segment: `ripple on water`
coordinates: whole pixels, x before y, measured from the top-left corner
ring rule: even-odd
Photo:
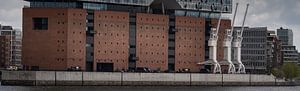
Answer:
[[[0,91],[300,91],[300,86],[295,87],[291,86],[279,87],[281,86],[272,87],[274,86],[264,87],[257,86],[253,87],[240,87],[236,86],[232,87],[210,86],[195,86],[191,87],[181,86],[139,86],[122,86],[124,87],[116,86],[0,86]]]

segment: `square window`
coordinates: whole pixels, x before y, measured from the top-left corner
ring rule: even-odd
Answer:
[[[33,29],[36,30],[48,30],[48,18],[33,18]]]

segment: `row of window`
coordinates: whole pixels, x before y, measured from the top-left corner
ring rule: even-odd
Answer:
[[[142,37],[149,38],[147,37],[151,38],[149,37],[154,38],[160,38],[164,39],[166,37],[162,35],[163,36],[157,35],[158,36],[153,35],[149,36],[151,35],[148,36],[147,34],[143,36],[143,34],[140,34],[141,39]]]
[[[62,40],[57,40],[57,43],[64,43],[66,41]],[[76,41],[74,40],[71,42],[76,43]],[[82,41],[78,41],[78,43],[82,43]]]
[[[51,8],[76,8],[77,7],[77,3],[75,2],[49,2],[41,1],[43,2],[37,1],[32,1],[34,2],[30,2],[30,7],[36,7]]]
[[[185,61],[176,61],[176,63],[181,64],[196,64],[193,62],[187,61],[189,62]]]
[[[242,42],[247,42],[247,43],[251,42],[256,43],[262,43],[266,42],[266,39],[264,38],[244,38]]]
[[[66,59],[64,58],[56,58],[57,61],[66,61]],[[70,58],[71,61],[77,61],[75,60],[82,61],[84,60],[82,59],[80,59]]]
[[[241,59],[246,61],[250,61],[261,60],[265,60],[265,56],[242,56]]]
[[[77,50],[73,50],[74,54],[76,51]],[[81,53],[81,50],[77,51]]]
[[[195,53],[178,53],[179,56],[195,56],[196,58],[197,54]],[[201,56],[201,55],[202,54],[198,55]]]
[[[163,64],[167,62],[160,60],[147,61],[149,60],[139,60],[135,62],[140,63],[145,63],[143,62],[148,63],[158,63],[156,64],[162,63]]]
[[[160,43],[156,44],[151,43],[153,44],[148,43],[150,44],[147,43],[143,44],[144,43],[140,43],[140,46],[149,46],[147,45],[151,46],[155,46],[160,47],[158,46],[165,47],[165,45]]]
[[[244,37],[251,36],[260,36],[264,37],[268,34],[267,33],[266,31],[245,31],[243,34]]]
[[[298,58],[298,57],[297,53],[296,55],[284,55],[284,57],[294,57]]]
[[[180,48],[183,48],[181,47],[186,48],[193,48],[191,47],[196,48],[198,47],[196,46],[198,45],[191,46],[193,45],[176,45]],[[202,46],[200,46],[197,48],[202,48]]]
[[[127,18],[124,16],[120,16],[106,15],[98,15],[99,18],[103,17],[106,18],[114,19],[115,18],[119,20],[120,19],[126,20],[125,19]]]
[[[100,62],[98,61],[105,62],[121,62],[125,63],[125,60],[121,59],[120,60],[118,59],[111,60],[109,59],[102,60],[104,59],[97,59],[96,57],[96,61]]]
[[[108,24],[106,23],[102,24],[104,23],[100,23],[97,25],[101,28],[109,28],[109,27],[116,28],[125,28],[127,24],[123,23],[115,24],[117,23],[112,23]],[[102,27],[102,26],[103,26],[104,27]]]
[[[122,54],[120,53],[125,54],[125,51],[102,51],[98,50],[98,53],[104,52],[102,53],[107,54],[109,53],[114,54],[114,53],[119,54],[119,53]]]
[[[264,62],[245,62],[243,63],[247,66],[253,67],[254,69],[254,66],[262,66],[266,67],[266,63]]]
[[[242,50],[241,53],[244,54],[265,54],[265,50]]]
[[[199,25],[199,22],[201,26],[202,22],[195,21],[193,20],[194,21],[190,20],[182,20],[184,21],[180,20],[177,22],[181,23],[185,23],[185,24],[189,23],[190,24],[194,24],[192,23]]]
[[[96,33],[100,36],[103,36],[101,35],[106,36],[116,36],[117,37],[123,35],[121,36],[125,37],[125,34],[123,33],[118,34],[120,33]]]
[[[75,30],[74,32],[73,30],[73,34],[76,34]],[[82,32],[77,32],[80,34],[82,34]]]
[[[122,45],[125,45],[125,42],[120,43],[118,42],[113,43],[115,42],[104,42],[105,46],[106,44],[110,45],[114,45],[112,44],[120,45],[118,44]],[[101,44],[101,42],[98,42],[98,44]]]
[[[242,48],[264,48],[265,45],[263,44],[242,44]]]
[[[140,20],[143,21],[143,20],[150,21],[151,20],[153,22],[157,21],[158,22],[165,22],[165,19],[163,18],[147,18],[141,17]]]
[[[191,37],[175,37],[178,38],[180,40],[190,40],[194,39],[196,42],[197,38],[198,37],[193,38]],[[202,40],[202,38],[199,38],[199,40]]]
[[[295,50],[296,51],[283,51],[283,53],[292,53],[296,54],[299,53]]]
[[[58,16],[64,16],[66,14],[64,13],[57,13]],[[80,13],[79,14],[77,15],[82,16],[84,14]],[[75,16],[78,14],[75,13],[73,13],[73,16]]]
[[[204,31],[202,30],[201,30],[198,28],[176,28],[176,31],[179,32],[195,32],[195,33],[199,31],[200,33]]]
[[[144,25],[140,25],[141,32],[143,29],[149,30],[147,29],[158,30],[163,30],[163,31],[168,28],[165,28],[165,26],[158,26]]]
[[[141,56],[142,54],[149,55],[147,54],[152,55],[165,55],[165,53],[163,52],[140,52]]]
[[[57,52],[65,52],[65,50],[63,49],[57,49]],[[77,51],[74,49],[71,51],[74,53]],[[81,50],[76,50],[80,53],[83,51]]]
[[[60,25],[60,24],[64,25],[66,23],[64,22],[59,22],[58,20],[57,24]],[[76,22],[73,22],[73,25],[76,25]],[[82,23],[77,23],[80,25],[82,25]]]
[[[107,10],[107,4],[91,3],[83,3],[83,8],[86,9],[99,10]]]

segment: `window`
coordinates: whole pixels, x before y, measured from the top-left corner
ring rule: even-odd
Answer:
[[[33,29],[36,30],[48,30],[48,18],[33,18]]]

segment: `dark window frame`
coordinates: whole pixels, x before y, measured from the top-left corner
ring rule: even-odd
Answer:
[[[48,18],[46,17],[34,17],[33,19],[32,17],[33,23],[33,30],[48,30]]]

